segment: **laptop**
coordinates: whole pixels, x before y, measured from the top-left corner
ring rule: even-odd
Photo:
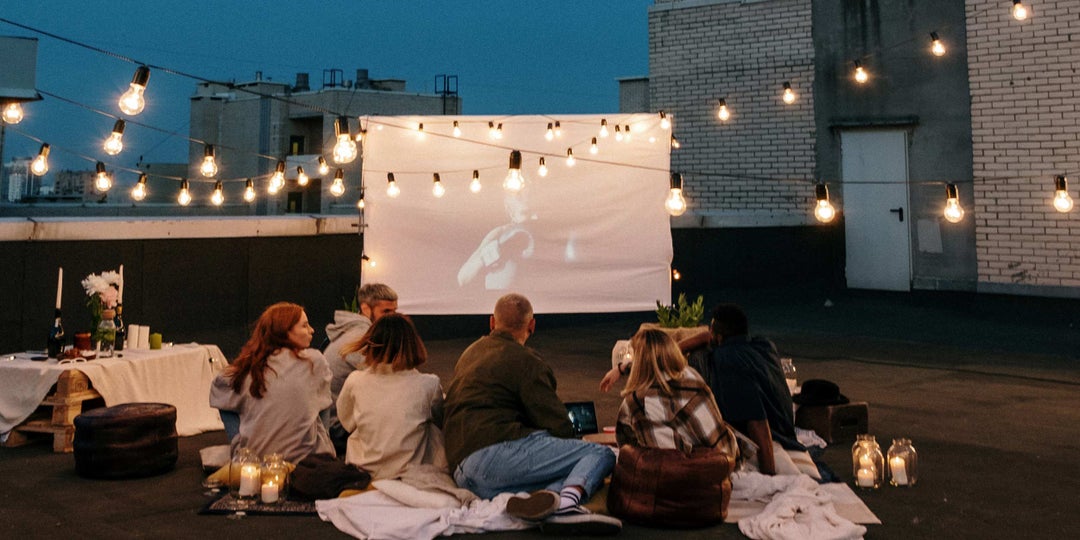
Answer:
[[[568,417],[574,429],[574,436],[579,438],[588,434],[595,434],[599,432],[594,402],[589,401],[585,402],[569,402],[565,403],[567,410]]]

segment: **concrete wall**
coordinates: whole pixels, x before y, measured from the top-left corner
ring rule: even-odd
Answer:
[[[1076,208],[1069,214],[1058,214],[1051,205],[1054,174],[1070,175],[1070,194],[1076,199],[1080,178],[1080,76],[1080,3],[1075,0],[1043,0],[1030,4],[1034,11],[1029,19],[1019,23],[1009,15],[1010,3],[986,0],[967,0],[968,58],[971,93],[973,154],[975,185],[974,219],[978,260],[978,291],[1080,297],[1080,248],[1076,243],[1080,230]]]

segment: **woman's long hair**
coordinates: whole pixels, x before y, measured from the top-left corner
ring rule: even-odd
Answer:
[[[642,329],[633,336],[630,343],[634,356],[633,364],[625,387],[620,395],[625,396],[640,390],[645,390],[654,385],[658,386],[662,394],[670,395],[672,391],[667,381],[678,379],[687,365],[687,361],[672,337],[658,329]]]
[[[345,346],[341,352],[343,356],[357,351],[364,355],[366,367],[374,368],[380,365],[389,365],[390,369],[395,372],[411,369],[421,365],[427,361],[427,351],[411,319],[402,314],[389,314],[381,317],[370,327],[367,333],[356,342]]]
[[[288,302],[279,302],[268,307],[257,320],[252,334],[236,359],[224,372],[232,377],[231,386],[234,392],[241,393],[245,378],[251,377],[249,392],[254,398],[262,398],[266,389],[266,370],[274,371],[267,364],[268,357],[280,349],[291,349],[298,357],[302,349],[295,346],[289,339],[289,332],[300,320],[304,310],[302,306]]]

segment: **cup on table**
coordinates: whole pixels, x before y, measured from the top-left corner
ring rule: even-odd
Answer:
[[[151,333],[149,336],[149,348],[152,350],[158,350],[162,348],[162,333]]]

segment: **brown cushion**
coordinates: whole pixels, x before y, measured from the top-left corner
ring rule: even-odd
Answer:
[[[677,450],[649,448],[623,445],[613,474],[608,499],[608,509],[611,514],[630,522],[648,526],[690,528],[707,526],[723,522],[726,516],[731,490],[730,476],[735,466],[734,458],[718,450],[709,448],[697,448],[688,456]]]

